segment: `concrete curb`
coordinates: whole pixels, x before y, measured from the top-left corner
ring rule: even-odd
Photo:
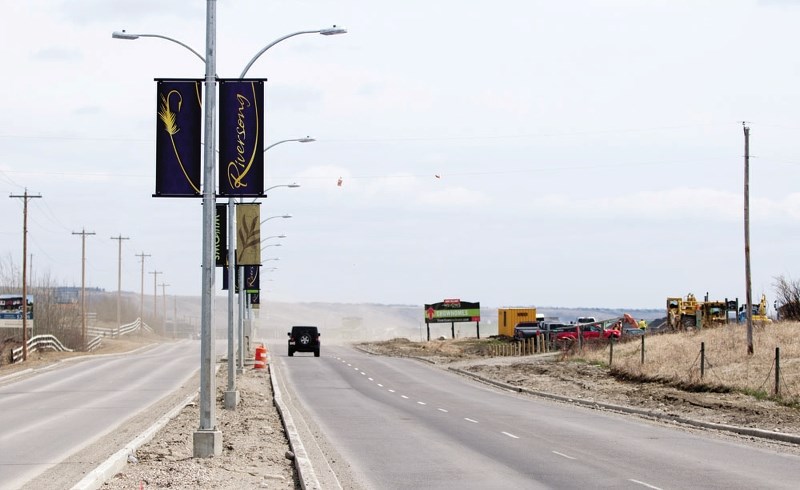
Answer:
[[[128,455],[133,453],[142,445],[146,443],[153,438],[155,434],[197,397],[200,393],[194,393],[186,398],[169,412],[163,416],[150,427],[117,452],[96,468],[90,472],[80,481],[73,486],[71,490],[82,490],[97,489],[101,487],[103,483],[111,478],[127,464]]]
[[[661,420],[670,421],[700,428],[711,429],[735,433],[754,437],[785,442],[800,445],[800,435],[796,435],[745,427],[741,427],[700,421],[683,417],[655,412],[647,410],[594,401],[585,400],[528,389],[492,380],[476,374],[456,368],[449,367],[449,370],[475,379],[491,385],[512,391],[534,395],[539,397],[581,405],[591,408],[600,408],[625,413],[636,414]]]
[[[300,438],[292,417],[288,409],[283,402],[282,395],[276,379],[273,364],[270,360],[271,355],[268,354],[268,365],[273,395],[273,400],[281,419],[288,440],[294,456],[294,461],[300,482],[301,486],[304,490],[317,490],[322,488],[320,483],[313,469],[310,459]]]

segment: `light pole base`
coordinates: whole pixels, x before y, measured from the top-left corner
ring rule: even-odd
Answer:
[[[222,432],[218,430],[196,430],[193,435],[193,457],[198,458],[206,458],[216,456],[220,456],[222,453]]]
[[[239,397],[239,393],[237,389],[233,391],[224,391],[224,408],[227,410],[235,410],[238,405]]]

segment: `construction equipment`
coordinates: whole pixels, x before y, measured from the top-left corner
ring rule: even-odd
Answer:
[[[533,323],[538,321],[536,308],[498,308],[498,335],[502,335],[513,338],[515,326],[520,323]]]
[[[737,301],[710,301],[707,292],[703,301],[698,301],[693,294],[689,293],[686,298],[674,297],[668,297],[666,305],[668,326],[674,331],[696,328],[705,328],[728,323],[728,312],[736,312]]]
[[[772,320],[767,315],[767,300],[765,294],[762,294],[759,304],[752,304],[752,321],[758,323],[772,323]],[[746,321],[746,305],[742,305],[739,310],[738,321],[742,322]]]
[[[669,327],[674,331],[697,327],[698,323],[698,312],[700,312],[700,307],[694,295],[690,292],[685,299],[680,297],[667,297],[666,307]]]

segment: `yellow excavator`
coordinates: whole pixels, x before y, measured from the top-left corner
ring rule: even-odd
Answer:
[[[762,294],[760,302],[752,305],[752,321],[756,323],[772,323],[772,320],[767,315],[767,299],[764,293]],[[738,315],[738,319],[740,323],[746,321],[746,310],[747,304],[741,306]]]

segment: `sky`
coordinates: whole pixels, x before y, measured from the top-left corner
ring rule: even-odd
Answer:
[[[662,308],[667,296],[745,297],[743,120],[750,129],[750,230],[753,297],[773,300],[776,277],[800,278],[799,120],[800,96],[800,0],[541,0],[376,2],[363,0],[218,0],[217,5],[217,74],[233,79],[260,49],[286,34],[338,25],[349,32],[338,36],[298,35],[274,45],[253,65],[247,76],[266,79],[266,144],[309,136],[316,142],[280,144],[266,154],[265,187],[298,183],[300,188],[275,187],[262,202],[262,218],[290,214],[292,219],[272,218],[261,226],[265,247],[262,278],[262,301],[421,304],[456,298],[489,306],[536,306]],[[42,195],[29,201],[28,243],[35,275],[46,273],[60,285],[81,285],[82,231],[87,231],[86,285],[117,291],[118,236],[130,237],[122,242],[122,289],[137,292],[142,287],[140,254],[146,254],[144,292],[200,296],[202,222],[201,199],[155,198],[156,78],[203,78],[205,66],[188,49],[161,39],[117,40],[112,31],[165,35],[205,52],[205,0],[34,0],[23,2],[0,0],[3,71],[0,94],[0,193]],[[0,261],[22,263],[23,199],[1,200]],[[219,271],[214,288],[222,295]]]

